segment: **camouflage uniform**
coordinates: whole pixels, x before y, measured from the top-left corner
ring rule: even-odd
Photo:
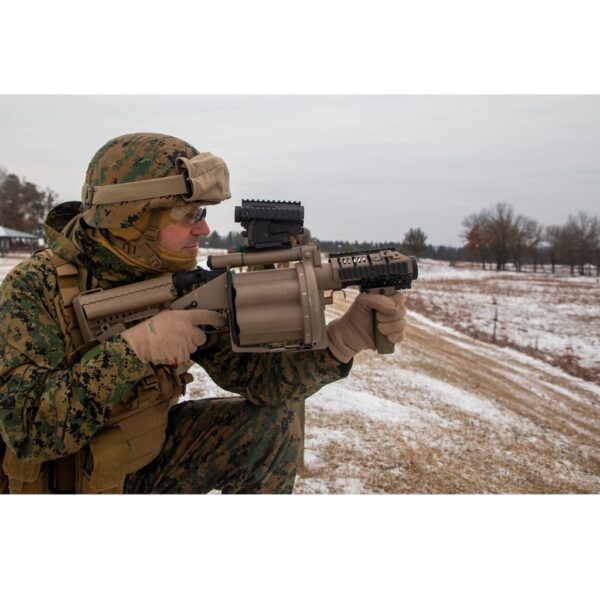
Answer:
[[[219,386],[242,397],[191,401],[174,405],[169,411],[166,440],[157,458],[125,479],[125,493],[203,493],[217,488],[226,493],[286,493],[292,492],[301,440],[298,419],[289,404],[306,398],[325,385],[347,375],[351,365],[340,365],[326,350],[291,354],[275,353],[232,353],[227,335],[216,335],[191,358],[203,367]],[[70,355],[67,336],[61,329],[56,300],[59,293],[56,270],[47,256],[36,254],[10,271],[0,289],[0,431],[3,442],[24,463],[39,464],[70,456],[89,444],[143,377],[147,367],[119,335]],[[125,264],[87,235],[85,226],[79,221],[76,236],[80,245],[75,246],[62,230],[78,212],[78,203],[66,203],[55,208],[46,219],[53,252],[88,272],[88,281],[106,288],[149,277]]]

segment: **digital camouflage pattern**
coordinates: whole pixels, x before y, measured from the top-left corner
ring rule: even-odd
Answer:
[[[233,401],[191,401],[171,408],[167,441],[157,459],[127,480],[127,491],[204,491],[221,485],[225,491],[291,491],[300,441],[297,424],[287,404],[309,397],[324,385],[347,375],[351,365],[340,365],[326,350],[313,352],[252,354],[231,352],[227,335],[216,335],[191,357],[205,369],[220,387],[244,397]],[[108,419],[114,406],[128,395],[143,375],[145,367],[121,337],[115,335],[69,365],[64,336],[60,329],[55,304],[58,293],[56,274],[49,258],[37,254],[14,268],[0,287],[0,432],[5,443],[22,459],[33,462],[52,460],[75,452],[87,444]],[[105,249],[93,244],[85,234],[85,224],[74,213],[76,204],[70,203],[52,211],[47,220],[51,234],[51,247],[64,258],[87,268],[103,288],[150,276],[121,263]]]
[[[292,493],[298,458],[302,443],[301,429],[295,411],[285,406],[275,408],[255,406],[240,398],[217,398],[178,404],[170,410],[167,438],[160,455],[153,462],[126,479],[125,493],[206,493],[214,489],[227,493]]]
[[[86,444],[108,419],[112,407],[127,395],[144,373],[145,367],[121,337],[116,335],[99,346],[97,355],[86,362],[81,360],[69,369],[65,349],[65,338],[60,328],[54,300],[58,293],[57,277],[49,258],[42,256],[34,256],[13,269],[5,279],[0,290],[0,430],[5,441],[18,457],[40,462],[54,459],[73,453]]]
[[[199,154],[198,150],[186,142],[175,137],[153,133],[136,133],[123,135],[108,141],[96,153],[88,166],[85,182],[90,185],[109,185],[163,177],[177,174],[176,161],[178,157],[191,158]],[[186,205],[186,201],[180,196],[166,196],[147,200],[122,202],[101,206],[84,206],[82,214],[87,224],[93,227],[118,228],[126,228],[132,226],[145,211],[157,208],[166,208],[178,205]]]

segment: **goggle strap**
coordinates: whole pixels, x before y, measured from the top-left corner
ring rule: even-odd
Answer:
[[[126,183],[100,186],[92,186],[85,183],[82,190],[82,201],[86,206],[97,205],[103,205],[128,201],[135,201],[156,198],[164,196],[187,195],[188,191],[184,174]]]

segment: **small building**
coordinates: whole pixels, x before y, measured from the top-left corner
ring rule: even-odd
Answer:
[[[27,251],[31,252],[39,246],[40,236],[33,234],[19,231],[0,225],[0,255],[4,256],[7,253],[17,251]]]

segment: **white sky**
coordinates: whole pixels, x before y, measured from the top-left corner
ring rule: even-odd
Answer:
[[[461,221],[466,215],[500,201],[512,203],[516,210],[545,224],[562,223],[569,214],[582,210],[598,215],[600,192],[600,96],[382,96],[366,95],[256,96],[233,95],[129,96],[20,96],[0,95],[0,166],[42,186],[52,187],[63,200],[77,199],[88,162],[97,149],[110,138],[133,131],[155,131],[180,136],[202,151],[210,151],[225,158],[231,173],[232,200],[210,211],[209,224],[223,234],[237,227],[232,223],[234,202],[247,197],[303,201],[306,209],[305,225],[320,239],[399,240],[410,227],[422,227],[432,244],[460,244]]]

